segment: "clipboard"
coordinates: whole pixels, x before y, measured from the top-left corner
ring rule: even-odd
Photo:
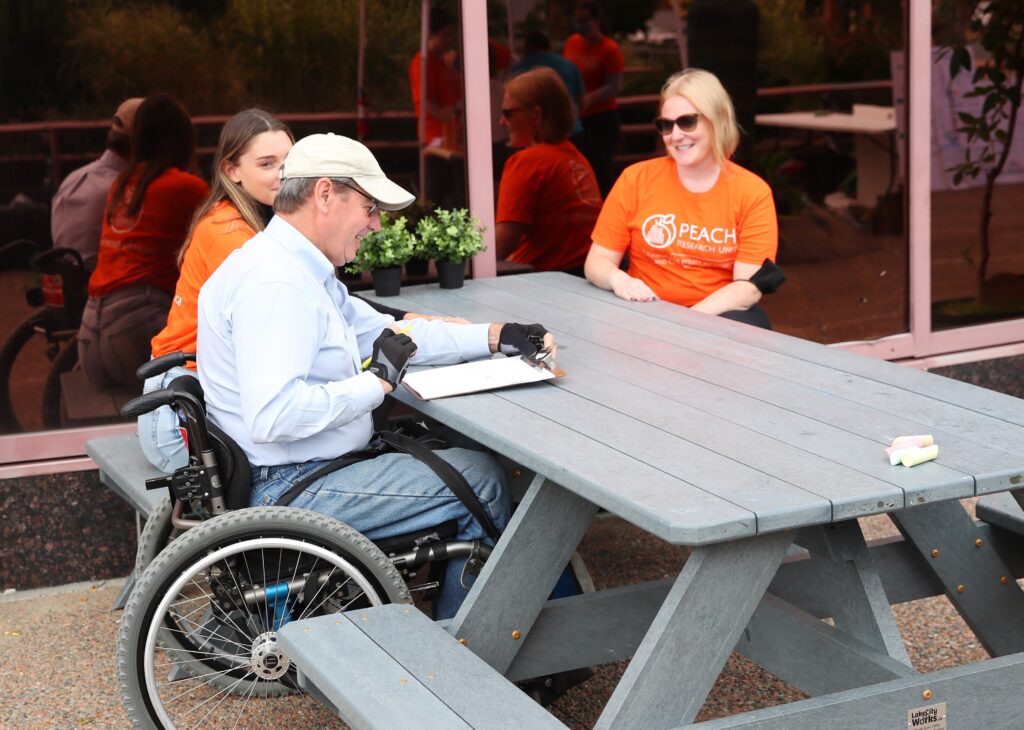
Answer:
[[[493,390],[510,386],[543,381],[565,376],[566,372],[557,367],[553,369],[543,362],[524,357],[495,357],[490,359],[420,370],[407,374],[401,384],[420,400],[428,400]]]

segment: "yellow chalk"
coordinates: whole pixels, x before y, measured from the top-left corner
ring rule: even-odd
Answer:
[[[930,446],[935,443],[933,436],[929,434],[922,435],[900,436],[893,439],[891,447],[896,448],[904,446],[917,446],[922,448]]]
[[[901,459],[901,463],[906,467],[911,467],[922,463],[928,461],[936,459],[938,455],[938,445],[932,443],[932,445],[907,453],[902,454]]]

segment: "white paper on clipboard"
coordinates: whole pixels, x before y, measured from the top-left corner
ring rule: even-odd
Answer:
[[[479,361],[429,369],[407,374],[402,382],[418,399],[427,400],[496,389],[508,386],[541,381],[556,378],[556,373],[547,368],[529,364],[519,357],[500,357]]]

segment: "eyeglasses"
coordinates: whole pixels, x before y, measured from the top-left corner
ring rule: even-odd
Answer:
[[[378,211],[380,210],[380,202],[355,186],[342,182],[341,184],[359,193],[369,200],[372,203],[367,210],[367,214],[370,218]]]
[[[503,118],[504,118],[506,122],[510,121],[515,112],[523,110],[523,107],[514,107],[510,108],[504,108],[500,111]]]
[[[678,126],[681,131],[686,132],[690,132],[696,129],[700,117],[700,113],[691,113],[682,115],[674,119],[659,117],[655,118],[653,122],[658,132],[663,135],[671,134],[673,126]]]

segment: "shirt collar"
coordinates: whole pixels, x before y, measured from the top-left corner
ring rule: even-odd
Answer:
[[[334,266],[320,250],[299,231],[285,220],[275,215],[267,225],[265,232],[296,258],[309,273],[316,279],[325,283],[336,278]]]

